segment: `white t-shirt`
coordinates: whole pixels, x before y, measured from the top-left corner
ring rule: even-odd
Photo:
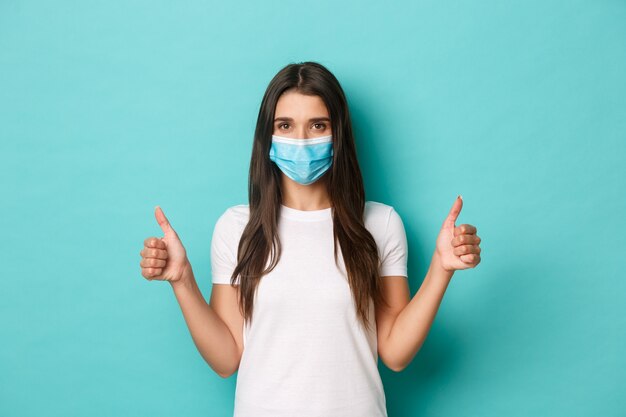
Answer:
[[[298,210],[281,205],[278,231],[282,246],[282,256],[275,269],[261,278],[254,303],[252,324],[245,322],[243,333],[244,349],[237,375],[234,417],[340,417],[387,417],[385,394],[377,366],[378,356],[374,306],[371,301],[369,312],[373,330],[367,333],[359,323],[339,245],[338,250],[340,270],[335,263],[333,253],[333,226],[331,208],[309,211]],[[402,220],[393,207],[378,202],[366,201],[363,222],[376,241],[381,261],[380,270],[382,276],[407,276],[407,240]],[[217,220],[212,237],[211,253],[212,283],[228,284],[236,264],[238,243],[248,219],[249,205],[237,205],[228,208]]]

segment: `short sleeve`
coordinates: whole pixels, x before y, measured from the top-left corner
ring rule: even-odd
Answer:
[[[237,251],[240,235],[240,231],[238,234],[238,226],[235,221],[234,214],[231,209],[227,209],[217,220],[213,231],[211,243],[211,262],[212,284],[231,284],[231,276],[237,264]],[[239,277],[236,278],[235,285],[239,285]]]
[[[395,209],[391,208],[387,224],[381,260],[380,271],[380,276],[403,276],[408,277],[407,270],[408,248],[407,239],[405,229],[401,218]]]

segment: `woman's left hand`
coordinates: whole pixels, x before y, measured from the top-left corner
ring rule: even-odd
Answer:
[[[450,212],[444,221],[436,242],[436,251],[441,267],[447,271],[452,272],[463,269],[474,268],[481,260],[480,254],[481,250],[479,246],[481,239],[476,235],[477,229],[473,225],[467,224],[462,224],[455,227],[455,222],[461,210],[463,203],[462,197],[459,196],[455,201]]]

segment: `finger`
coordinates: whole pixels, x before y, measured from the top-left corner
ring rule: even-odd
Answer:
[[[480,255],[476,254],[468,254],[460,256],[460,259],[464,262],[470,264],[474,264],[475,267],[479,262],[480,264],[481,259]]]
[[[164,233],[167,233],[174,230],[173,229],[169,221],[162,210],[159,206],[155,206],[155,216],[161,228]]]
[[[448,227],[453,228],[456,220],[457,219],[462,208],[463,203],[462,196],[458,195],[451,209],[442,226],[443,228]]]
[[[161,274],[163,270],[162,268],[142,268],[142,275],[146,278],[151,279]]]
[[[161,268],[166,266],[167,261],[163,259],[151,258],[145,258],[140,261],[140,266],[142,267],[146,267]]]
[[[481,252],[481,248],[479,246],[475,245],[462,245],[454,248],[453,251],[454,255],[459,256],[467,254],[478,254]]]
[[[168,254],[167,250],[160,249],[154,248],[145,248],[140,251],[140,255],[145,258],[153,258],[166,259],[168,258]]]
[[[144,246],[154,248],[166,249],[166,245],[161,239],[154,237],[149,237],[144,240]]]
[[[477,230],[473,225],[467,224],[463,224],[456,227],[455,226],[454,232],[454,236],[457,236],[461,234],[476,234]]]
[[[477,235],[471,234],[460,234],[462,235],[455,236],[452,240],[451,242],[452,246],[457,246],[465,244],[472,244],[477,245],[480,243],[481,239]]]

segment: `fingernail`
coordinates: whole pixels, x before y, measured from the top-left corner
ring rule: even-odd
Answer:
[[[462,195],[459,194],[457,198],[459,198],[463,199]]]

